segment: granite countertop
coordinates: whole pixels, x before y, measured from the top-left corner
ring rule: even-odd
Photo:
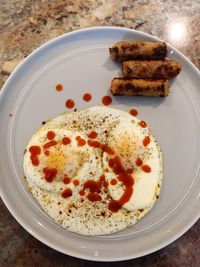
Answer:
[[[30,53],[36,48],[47,41],[57,36],[70,31],[86,27],[108,25],[127,27],[143,31],[156,36],[169,42],[190,58],[193,63],[200,69],[200,0],[168,0],[170,1],[160,0],[151,1],[149,0],[96,0],[88,0],[84,1],[78,0],[33,0],[1,0],[0,21],[0,87],[2,87],[7,78],[17,65]],[[76,259],[57,252],[41,243],[25,231],[15,220],[0,199],[0,266],[89,266],[122,266],[122,263],[97,263]],[[191,229],[176,241],[164,248],[150,255],[133,260],[123,262],[123,266],[200,266],[200,219]]]

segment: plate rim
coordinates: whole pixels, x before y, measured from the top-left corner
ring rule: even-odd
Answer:
[[[39,236],[36,231],[32,231],[27,224],[23,222],[23,219],[19,216],[15,210],[13,210],[6,195],[2,191],[0,185],[0,195],[4,203],[11,214],[24,229],[38,240],[48,246],[58,251],[71,256],[87,260],[96,261],[101,261],[114,262],[124,260],[132,259],[144,256],[157,251],[168,245],[183,235],[186,231],[190,229],[199,218],[200,216],[200,211],[196,212],[196,216],[191,220],[189,224],[185,225],[179,233],[175,235],[170,238],[165,242],[141,253],[135,253],[134,257],[129,256],[125,257],[115,258],[100,258],[92,256],[76,255],[79,254],[71,250],[70,252],[58,247],[51,242],[48,241],[44,238]],[[14,79],[23,64],[25,63],[37,54],[41,50],[48,46],[54,42],[58,41],[61,39],[68,37],[72,35],[90,31],[96,31],[108,29],[111,30],[129,31],[131,33],[135,33],[143,35],[145,37],[149,37],[155,40],[162,41],[159,38],[150,34],[132,29],[124,27],[106,26],[100,26],[96,27],[89,27],[76,30],[71,32],[65,33],[43,44],[32,52],[19,64],[6,81],[2,88],[0,92],[0,99],[2,99],[6,93],[6,89],[12,79]],[[173,46],[166,41],[168,47],[172,49],[188,63],[197,74],[200,78],[200,73],[197,67],[181,52]]]

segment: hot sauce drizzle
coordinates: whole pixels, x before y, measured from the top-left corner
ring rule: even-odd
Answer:
[[[43,148],[46,149],[52,146],[58,145],[57,144],[58,142],[54,140],[53,140],[49,142],[45,144],[44,144]]]
[[[41,153],[41,148],[38,146],[32,146],[29,148],[29,152],[31,153],[30,157],[32,164],[32,165],[37,166],[38,166],[40,162],[39,161],[38,155]]]
[[[105,144],[102,144],[101,147],[101,149],[105,152],[110,155],[114,155],[115,153],[115,152],[112,148]]]
[[[112,168],[115,164],[114,158],[113,160],[112,158],[108,160],[110,161],[108,162],[110,167]]]
[[[125,203],[129,201],[132,195],[133,191],[134,180],[132,176],[129,174],[127,172],[122,165],[119,156],[116,156],[113,158],[114,162],[113,170],[118,176],[118,180],[122,182],[124,184],[125,188],[124,192],[120,198],[119,200],[114,200],[110,201],[108,208],[113,212],[117,212]]]
[[[91,140],[89,139],[87,142],[89,146],[96,148],[100,148],[101,147],[101,143],[99,141]]]
[[[90,189],[88,190],[93,193],[95,192],[99,192],[101,188],[101,182],[99,181],[89,180],[85,182],[84,185],[84,190],[86,189]]]
[[[99,201],[103,200],[102,199],[101,195],[100,195],[96,193],[89,192],[87,196],[87,198],[92,202]]]

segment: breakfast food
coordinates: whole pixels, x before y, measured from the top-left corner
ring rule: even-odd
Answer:
[[[125,41],[121,41],[114,44],[109,50],[111,58],[115,61],[122,62],[122,72],[123,78],[114,78],[111,83],[110,90],[113,95],[145,96],[168,96],[170,91],[169,82],[170,81],[166,80],[176,76],[181,72],[182,67],[179,63],[173,60],[166,60],[165,58],[167,55],[167,47],[165,42],[153,42]]]
[[[140,96],[167,96],[169,93],[169,81],[167,80],[162,79],[158,80],[144,79],[133,79],[117,78],[113,78],[112,82],[111,83],[110,90],[113,95],[119,95]]]
[[[109,49],[109,50],[111,58],[115,61],[121,62],[127,60],[134,59],[150,59],[161,60],[165,59],[165,58],[167,54],[167,47],[165,42],[154,42],[134,41],[120,41],[116,43]]]
[[[122,62],[122,71],[123,77],[130,78],[138,78],[159,79],[168,79],[174,77],[180,73],[181,69],[182,68],[180,64],[173,60],[140,60],[142,61],[136,60],[131,60],[127,61]]]
[[[105,107],[94,107],[69,114],[63,114],[49,121],[34,133],[27,145],[25,153],[23,166],[25,175],[30,191],[46,213],[60,225],[70,231],[84,235],[101,235],[114,233],[134,224],[144,216],[152,207],[159,195],[162,176],[162,155],[155,138],[145,122],[123,111]]]

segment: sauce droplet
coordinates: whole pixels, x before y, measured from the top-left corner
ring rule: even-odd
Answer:
[[[99,180],[101,181],[105,181],[105,175],[100,175]]]
[[[66,175],[65,174],[63,181],[64,184],[69,184],[71,181],[71,179]]]
[[[75,102],[71,99],[69,99],[65,102],[65,106],[70,109],[71,109],[75,106]]]
[[[63,145],[67,145],[71,143],[71,139],[67,137],[63,137],[65,138],[62,138],[62,143]]]
[[[141,121],[137,124],[139,125],[143,128],[146,128],[147,126],[146,122],[145,121]]]
[[[137,116],[138,115],[138,111],[136,109],[132,109],[128,112],[133,116]]]
[[[59,84],[57,84],[56,87],[55,87],[58,92],[62,91],[63,89],[63,85]]]
[[[84,189],[89,189],[89,191],[94,193],[95,192],[99,192],[101,188],[101,182],[92,180],[87,180],[84,184]]]
[[[115,201],[114,200],[110,201],[110,202],[108,207],[110,211],[111,210],[113,212],[117,212],[121,207],[121,205],[117,202],[119,201]]]
[[[101,143],[98,141],[92,140],[88,140],[87,142],[89,146],[96,148],[100,148],[101,147]]]
[[[57,173],[57,169],[55,168],[50,168],[46,167],[43,169],[43,173],[45,174],[45,180],[48,182],[52,182],[55,177],[56,177]]]
[[[137,158],[135,162],[137,166],[141,166],[143,163],[143,161],[139,158]]]
[[[151,167],[148,165],[142,165],[142,167],[141,167],[144,172],[149,173],[151,172]]]
[[[150,138],[151,137],[147,136],[143,139],[143,144],[145,147],[149,145],[150,143]]]
[[[78,179],[74,179],[73,182],[74,186],[78,186],[80,183]]]
[[[80,190],[79,193],[82,197],[83,196],[85,195],[85,191],[84,190]]]
[[[115,164],[115,163],[114,159],[110,158],[112,159],[109,159],[109,166],[112,168]]]
[[[87,102],[88,102],[92,99],[92,95],[89,93],[85,93],[83,96],[83,100]]]
[[[37,166],[39,165],[39,160],[38,156],[41,152],[41,148],[38,146],[32,146],[29,148],[29,152],[31,153],[30,157],[32,164],[32,165]]]
[[[88,136],[90,139],[95,139],[98,135],[99,134],[94,131],[93,131],[89,133]]]
[[[112,180],[111,178],[110,184],[112,185],[116,185],[117,183],[117,179],[113,178]]]
[[[63,198],[67,198],[71,196],[72,196],[72,190],[69,188],[68,188],[64,190],[61,195],[62,195]]]
[[[129,174],[132,174],[134,169],[132,168],[130,168],[125,171]]]
[[[103,183],[103,187],[106,188],[108,188],[109,184],[107,181],[104,181]]]
[[[55,132],[51,131],[48,131],[47,134],[47,139],[51,140],[55,138]]]
[[[80,146],[84,146],[86,143],[86,141],[79,136],[76,137],[77,143],[77,145]]]
[[[57,145],[57,141],[53,140],[49,142],[45,144],[44,144],[43,148],[46,149],[52,146],[53,146]]]
[[[109,96],[104,96],[102,99],[102,103],[106,106],[110,105],[112,102],[112,98]]]
[[[103,151],[110,155],[114,155],[115,153],[115,152],[112,148],[107,145],[103,144],[101,147]]]
[[[44,153],[46,156],[49,156],[50,154],[49,150],[45,150]]]
[[[101,195],[100,195],[96,193],[90,193],[92,192],[88,193],[87,198],[92,202],[99,201],[103,200],[102,199]]]

